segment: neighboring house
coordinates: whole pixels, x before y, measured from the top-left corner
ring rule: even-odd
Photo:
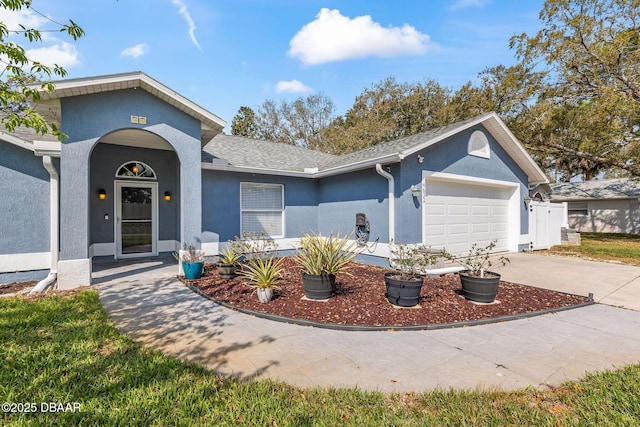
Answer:
[[[208,254],[216,254],[220,246],[243,232],[268,233],[284,248],[291,248],[303,232],[348,233],[354,230],[358,212],[367,216],[370,234],[365,254],[375,257],[388,255],[388,242],[422,243],[464,254],[473,242],[484,244],[497,239],[497,251],[517,251],[530,245],[528,204],[529,190],[549,181],[495,112],[337,157],[292,146],[221,134],[226,122],[141,72],[135,72],[56,82],[54,94],[43,93],[38,110],[68,135],[62,143],[26,132],[0,136],[0,280],[9,281],[17,272],[32,271],[43,277],[50,270],[57,273],[59,289],[90,284],[92,258],[100,255],[119,259],[154,256],[176,250],[185,242],[201,246]]]
[[[636,233],[640,233],[640,182],[628,179],[610,179],[606,180],[594,180],[583,182],[575,182],[552,184],[551,202],[567,202],[569,228],[573,228],[580,232]]]

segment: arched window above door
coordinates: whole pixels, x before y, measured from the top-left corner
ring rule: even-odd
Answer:
[[[126,178],[149,179],[156,179],[156,175],[153,169],[145,163],[137,161],[130,161],[118,167],[116,174],[116,178]]]

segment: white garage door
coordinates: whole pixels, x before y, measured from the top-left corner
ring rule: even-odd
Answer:
[[[424,243],[434,248],[446,248],[449,252],[459,255],[466,255],[474,242],[483,247],[497,239],[497,244],[494,251],[508,251],[509,220],[509,201],[514,189],[431,180],[425,180],[425,201],[423,207],[423,227]]]

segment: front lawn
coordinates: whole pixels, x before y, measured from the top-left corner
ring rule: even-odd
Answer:
[[[549,252],[553,254],[557,254],[567,256],[574,256],[589,259],[621,263],[640,266],[640,235],[634,234],[594,233],[581,233],[581,246],[573,246],[565,245],[552,247]]]
[[[369,426],[456,425],[637,425],[640,420],[640,364],[613,372],[591,375],[579,383],[568,383],[553,391],[540,392],[530,389],[514,392],[445,391],[418,394],[401,394],[387,395],[350,389],[319,389],[305,390],[276,382],[263,380],[244,383],[225,379],[198,365],[177,360],[135,343],[115,329],[102,308],[96,291],[86,291],[31,300],[19,297],[0,300],[0,394],[3,404],[2,425],[159,425],[333,426],[338,425]]]

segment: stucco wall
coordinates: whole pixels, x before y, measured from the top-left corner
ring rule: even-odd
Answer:
[[[396,241],[416,243],[422,241],[422,207],[420,202],[411,195],[411,185],[421,185],[423,171],[432,171],[520,183],[520,195],[528,194],[528,180],[526,175],[483,126],[478,125],[424,150],[408,157],[403,160],[400,176],[396,178],[398,185],[396,207]],[[468,155],[468,139],[475,130],[482,130],[488,138],[491,152],[489,159]],[[524,203],[520,203],[520,234],[528,234],[528,212]],[[423,163],[419,163],[417,158],[418,154],[424,157]]]
[[[50,197],[49,174],[44,167],[41,157],[37,157],[30,151],[5,142],[0,142],[0,254],[22,254],[38,252],[49,252],[49,231]],[[59,170],[59,163],[54,160],[54,164]]]
[[[123,163],[134,160],[143,162],[152,168],[156,174],[158,186],[158,240],[180,240],[179,217],[180,196],[179,191],[179,166],[175,152],[165,150],[147,149],[101,143],[94,148],[91,158],[90,199],[90,244],[114,242],[114,223],[115,219],[114,208],[114,181],[117,170]],[[105,189],[107,193],[107,200],[99,200],[96,195],[99,189]],[[172,196],[171,202],[166,202],[163,198],[165,191],[169,191]],[[109,219],[104,219],[106,213]]]
[[[180,230],[182,240],[198,244],[201,232],[201,191],[200,170],[201,154],[199,121],[178,110],[141,89],[131,89],[62,99],[62,121],[61,130],[69,137],[62,143],[61,172],[61,256],[63,260],[88,258],[90,209],[89,201],[91,197],[89,178],[90,155],[99,138],[116,130],[128,128],[140,128],[155,133],[173,146],[180,162],[180,191],[182,212]],[[130,119],[132,115],[147,117],[147,125],[132,124]]]
[[[387,243],[389,239],[388,208],[388,180],[377,173],[374,167],[364,170],[320,179],[319,186],[318,229],[323,234],[336,233],[347,234],[352,232],[355,228],[356,213],[364,213],[368,218],[370,225],[370,242],[380,236],[380,242]],[[398,165],[389,165],[392,175],[397,176],[399,169]]]
[[[588,212],[588,216],[582,216],[570,215],[568,219],[569,226],[580,232],[624,233],[640,233],[640,203],[635,199],[630,200],[613,200],[591,201],[587,201]]]
[[[240,234],[240,182],[284,184],[285,222],[285,238],[291,238],[298,237],[303,233],[317,230],[317,199],[318,187],[317,183],[311,179],[240,173],[235,173],[220,171],[202,170],[202,220],[203,242],[224,242],[231,239]]]

